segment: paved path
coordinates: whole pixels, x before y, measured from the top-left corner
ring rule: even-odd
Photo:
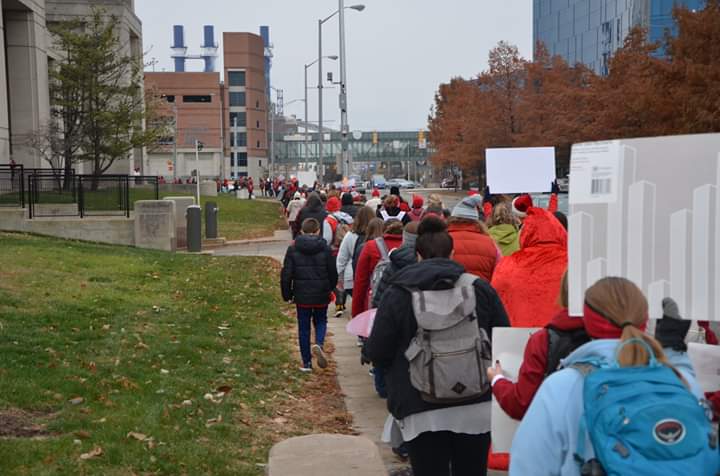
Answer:
[[[389,472],[408,466],[394,455],[388,445],[380,441],[385,420],[388,414],[385,400],[379,398],[374,390],[373,381],[368,373],[369,367],[360,365],[360,353],[356,343],[356,338],[346,332],[345,327],[348,321],[348,314],[340,318],[329,317],[328,328],[332,335],[332,341],[336,347],[333,357],[337,363],[338,380],[345,399],[346,406],[353,419],[353,427],[363,436],[371,440],[378,446],[384,463]],[[214,250],[214,256],[269,256],[282,262],[290,240],[290,233],[281,232],[272,239],[264,240],[249,240],[245,242],[239,242]],[[497,476],[507,473],[491,472],[487,474]]]

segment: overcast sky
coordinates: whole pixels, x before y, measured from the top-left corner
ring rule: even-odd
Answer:
[[[349,123],[351,130],[415,130],[426,127],[428,114],[438,85],[456,76],[471,77],[486,68],[488,51],[502,39],[517,45],[524,56],[530,57],[532,46],[532,0],[356,0],[346,0],[347,6],[362,2],[367,8],[362,12],[347,10],[346,19]],[[271,40],[274,45],[273,86],[284,90],[285,103],[303,97],[303,66],[317,58],[317,20],[327,16],[337,9],[338,1],[332,0],[136,0],[136,12],[143,24],[144,48],[157,62],[155,71],[172,71],[170,52],[173,24],[184,24],[186,42],[192,54],[198,54],[202,38],[202,25],[215,24],[217,41],[221,44],[223,31],[244,31],[258,33],[260,25],[270,25]],[[338,23],[336,17],[323,26],[324,55],[338,54]],[[339,121],[337,90],[325,89],[325,120]],[[317,121],[317,89],[308,90],[310,121]],[[294,114],[301,118],[304,113],[302,101],[286,106],[286,115]],[[336,62],[324,61],[325,72],[330,68],[339,80]],[[317,83],[317,69],[308,72],[310,86]],[[189,62],[187,70],[202,70],[202,62]],[[329,122],[328,126],[338,128],[338,122]]]

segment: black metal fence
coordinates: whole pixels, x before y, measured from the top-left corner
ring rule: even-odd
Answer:
[[[29,218],[50,217],[129,216],[137,200],[159,200],[159,177],[153,176],[108,175],[99,176],[76,174],[73,169],[66,175],[63,170],[43,169],[27,169],[20,165],[10,165],[0,164],[0,206],[11,207],[23,207],[27,204]]]
[[[6,164],[0,164],[0,207],[24,207],[25,201],[24,178],[24,168],[22,165]]]

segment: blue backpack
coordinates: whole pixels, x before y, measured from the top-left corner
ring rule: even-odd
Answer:
[[[710,419],[706,407],[690,392],[670,367],[658,363],[649,345],[641,339],[629,339],[618,346],[613,364],[599,367],[596,362],[579,363],[572,366],[584,375],[584,417],[581,421],[575,458],[581,467],[581,475],[595,475],[622,476],[680,475],[685,476],[718,475],[720,471],[720,457],[717,432]],[[644,345],[651,358],[648,366],[620,367],[617,360],[620,350],[629,343]],[[585,446],[588,435],[596,457],[590,461],[585,461]]]

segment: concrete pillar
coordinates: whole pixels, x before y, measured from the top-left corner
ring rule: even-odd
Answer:
[[[5,11],[5,30],[7,64],[7,82],[10,100],[9,108],[13,156],[17,162],[30,167],[39,167],[43,166],[37,153],[26,145],[29,136],[47,124],[49,117],[49,94],[47,52],[46,47],[47,36],[44,16],[36,11]]]

